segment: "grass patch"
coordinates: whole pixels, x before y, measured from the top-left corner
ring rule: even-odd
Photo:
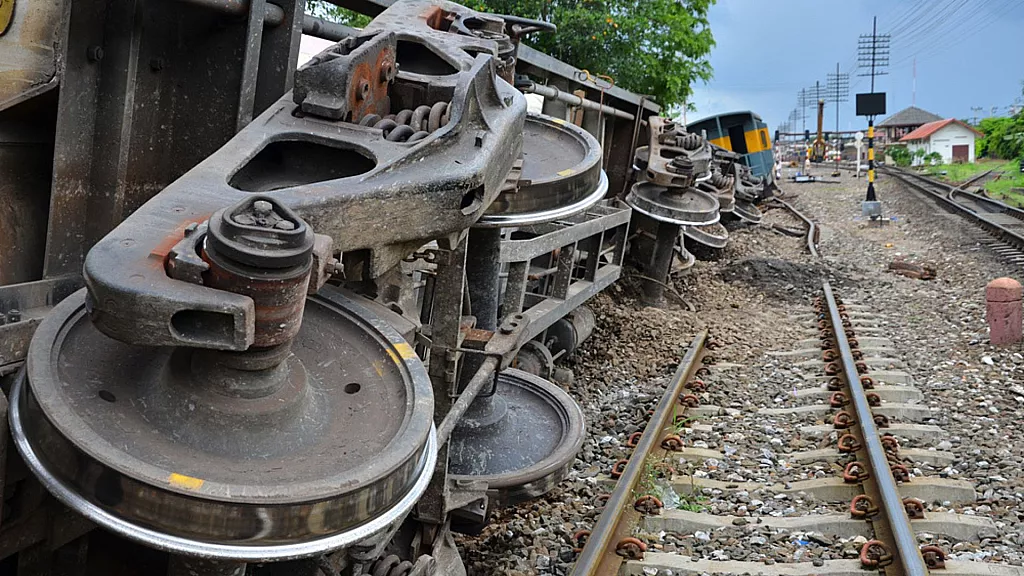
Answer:
[[[947,164],[932,166],[926,166],[923,171],[925,174],[936,177],[949,182],[963,182],[984,171],[1001,167],[1005,163],[1001,161],[979,161],[972,164],[967,163],[963,164]]]
[[[1002,200],[1014,206],[1020,207],[1024,206],[1024,192],[1019,190],[1024,190],[1024,177],[1014,165],[1014,172],[1006,172],[997,180],[991,180],[986,185],[986,191],[992,196]],[[1016,188],[1018,191],[1012,190]]]
[[[961,183],[982,172],[992,170],[1000,176],[996,179],[990,179],[985,184],[985,191],[994,198],[999,199],[1013,206],[1024,207],[1024,193],[1013,189],[1024,189],[1024,175],[1019,170],[1019,165],[1017,161],[990,160],[980,160],[973,164],[958,164],[931,166],[923,168],[924,173],[951,183]]]

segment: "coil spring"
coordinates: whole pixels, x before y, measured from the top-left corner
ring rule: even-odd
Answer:
[[[414,562],[401,560],[397,555],[390,555],[374,561],[364,573],[365,576],[433,576],[437,573],[436,566],[436,560],[432,557],[428,555],[422,555]]]
[[[713,187],[719,189],[732,189],[733,185],[733,178],[716,171],[712,175],[710,182]]]
[[[699,134],[693,133],[686,133],[677,137],[677,141],[685,150],[696,150],[701,147],[703,138]]]
[[[370,114],[362,118],[359,124],[382,130],[387,141],[398,142],[415,142],[422,139],[447,124],[449,120],[450,103],[441,101],[430,106],[422,105],[414,109],[404,109],[395,114],[390,114],[383,117],[376,114]]]
[[[379,559],[373,563],[368,574],[371,576],[406,576],[412,571],[414,564],[408,561],[403,561],[397,556],[391,555],[386,557]]]

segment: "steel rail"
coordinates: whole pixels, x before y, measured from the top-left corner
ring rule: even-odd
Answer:
[[[888,168],[883,172],[895,177],[912,188],[917,190],[929,196],[951,211],[957,213],[974,222],[991,234],[1004,240],[1020,250],[1024,250],[1024,235],[986,217],[984,213],[979,213],[950,198],[948,192],[939,192],[915,180],[919,180],[933,187],[949,188],[949,185],[920,176],[906,173],[897,169]]]
[[[818,258],[819,254],[817,250],[819,230],[817,224],[789,203],[779,198],[774,198],[775,201],[778,202],[787,209],[799,219],[805,223],[807,229],[806,238],[806,242],[808,250],[813,257]]]
[[[929,572],[919,549],[916,537],[892,474],[870,406],[856,366],[835,297],[829,283],[825,281],[823,289],[828,311],[829,321],[833,329],[845,379],[851,393],[850,400],[855,410],[855,419],[859,427],[872,472],[871,477],[878,489],[882,502],[882,509],[891,532],[903,569],[904,576],[927,576]]]
[[[594,527],[573,568],[572,576],[612,576],[618,574],[623,558],[616,554],[617,543],[622,538],[631,536],[640,516],[632,507],[637,487],[644,473],[645,462],[649,454],[658,447],[666,429],[674,425],[673,418],[677,408],[682,406],[678,399],[685,385],[695,372],[708,335],[707,330],[702,330],[694,339],[678,366],[628,462]]]

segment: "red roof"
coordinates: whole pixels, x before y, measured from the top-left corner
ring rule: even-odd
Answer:
[[[974,128],[963,122],[954,118],[950,118],[927,123],[923,125],[902,137],[899,141],[906,142],[925,139],[941,129],[951,124],[955,123],[972,131],[980,138],[984,135]]]

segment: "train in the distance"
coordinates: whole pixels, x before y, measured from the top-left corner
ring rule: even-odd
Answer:
[[[687,131],[694,133],[704,132],[711,143],[741,155],[743,163],[749,165],[754,176],[771,178],[774,159],[772,141],[768,126],[759,115],[752,111],[737,111],[709,117],[687,124]]]

